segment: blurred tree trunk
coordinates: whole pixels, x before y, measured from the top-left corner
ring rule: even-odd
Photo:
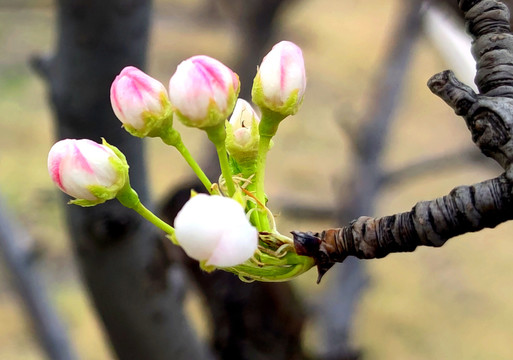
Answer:
[[[0,251],[7,269],[10,273],[13,286],[17,291],[22,305],[31,324],[35,336],[49,359],[54,360],[72,360],[77,359],[77,354],[69,339],[65,328],[61,322],[48,297],[44,280],[40,277],[39,269],[36,265],[36,257],[34,253],[33,240],[25,230],[9,213],[2,198],[0,196]]]
[[[191,330],[182,309],[183,291],[183,279],[179,269],[170,269],[154,230],[135,213],[123,207],[115,200],[101,206],[86,208],[66,206],[69,228],[78,264],[92,299],[118,359],[206,359],[207,355]],[[109,90],[111,82],[124,66],[133,65],[143,69],[145,65],[151,9],[150,0],[59,0],[58,5],[58,41],[55,57],[37,62],[39,70],[47,79],[51,99],[57,122],[58,138],[87,138],[99,141],[102,135],[128,157],[132,185],[138,191],[143,202],[148,203],[148,195],[142,143],[122,130],[110,107]]]

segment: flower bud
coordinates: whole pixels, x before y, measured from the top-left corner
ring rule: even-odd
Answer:
[[[259,135],[258,130],[258,125],[260,121],[260,118],[248,102],[242,99],[238,99],[234,110],[226,126],[226,131],[227,135],[226,140],[226,148],[231,157],[235,159],[239,165],[256,160],[258,152]]]
[[[66,139],[58,142],[52,146],[48,156],[48,170],[52,180],[62,191],[75,198],[71,203],[83,206],[92,206],[114,198],[123,187],[128,179],[128,167],[124,155],[116,148],[106,143],[100,144],[87,139],[76,140],[72,139]]]
[[[178,117],[184,125],[203,129],[215,126],[223,123],[232,111],[239,92],[240,85],[238,76],[233,71],[217,60],[203,55],[191,57],[179,64],[169,83],[169,93],[171,102],[174,106]]]
[[[129,66],[124,68],[111,85],[110,96],[112,107],[115,114],[122,123],[125,129],[131,134],[139,137],[152,136],[152,132],[160,129],[165,121],[171,119],[171,108],[166,90],[163,84],[133,66]]]
[[[293,43],[288,41],[282,41],[272,47],[272,49],[263,59],[253,83],[252,94],[253,100],[262,110],[267,109],[285,116],[292,115],[296,113],[303,100],[306,84],[306,79],[303,55],[301,49]]]
[[[258,241],[258,232],[249,222],[241,205],[236,201],[230,198],[214,195],[197,194],[185,204],[176,217],[174,223],[176,239],[188,256],[200,261],[206,261],[206,265],[211,265],[219,267],[228,267],[240,264],[249,259],[256,252]]]

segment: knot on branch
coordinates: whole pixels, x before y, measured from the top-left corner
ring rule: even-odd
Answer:
[[[504,169],[508,169],[513,162],[513,99],[506,97],[493,97],[475,94],[471,88],[460,82],[449,69],[433,76],[428,82],[428,86],[433,93],[438,96],[454,109],[457,115],[463,116],[472,135],[472,140],[480,149],[482,153],[498,162]]]
[[[479,1],[460,1],[460,7],[465,13],[466,28],[474,39],[472,46],[472,53],[477,63],[477,71],[475,81],[480,93],[490,96],[497,96],[513,98],[513,42],[509,23],[510,14],[506,5],[495,0],[483,0]]]
[[[465,118],[468,127],[471,132],[473,141],[485,155],[492,158],[500,164],[504,169],[508,169],[513,162],[513,100],[508,98],[494,98],[479,96],[479,100],[469,112]]]
[[[336,263],[330,259],[330,253],[326,248],[322,239],[325,238],[318,233],[306,232],[292,231],[296,253],[300,255],[312,257],[315,261],[317,267],[318,273],[317,283],[319,283],[326,272]],[[345,257],[339,261],[341,262],[346,258]]]
[[[442,99],[451,107],[452,107],[457,115],[465,116],[477,100],[477,96],[473,90],[470,87],[459,81],[451,70],[447,70],[433,76],[429,79],[427,84],[431,91]]]
[[[510,15],[509,10],[505,4],[495,0],[483,0],[479,1],[460,1],[460,7],[464,12],[467,30],[475,37],[491,33],[506,33],[510,31],[509,21]]]

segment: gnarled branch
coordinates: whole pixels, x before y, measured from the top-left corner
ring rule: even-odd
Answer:
[[[445,196],[431,201],[423,201],[416,204],[411,211],[379,218],[361,217],[342,228],[325,230],[320,233],[293,232],[298,253],[313,257],[317,263],[320,278],[335,262],[341,262],[349,255],[367,259],[383,257],[392,252],[413,251],[419,245],[440,247],[452,237],[469,232],[478,231],[486,227],[490,228],[513,218],[513,171],[511,166],[513,158],[513,36],[510,31],[509,12],[504,4],[494,0],[460,0],[459,5],[465,16],[466,25],[474,40],[472,51],[477,63],[476,81],[480,94],[476,94],[471,88],[457,80],[452,71],[445,71],[434,76],[429,80],[428,85],[432,92],[444,100],[456,113],[464,118],[472,136],[472,140],[485,155],[495,160],[506,171],[501,176],[470,186],[459,186]]]

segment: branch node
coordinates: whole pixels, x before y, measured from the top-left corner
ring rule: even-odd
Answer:
[[[431,77],[427,84],[432,92],[443,100],[452,108],[453,108],[456,114],[463,116],[467,115],[471,107],[477,100],[477,96],[471,88],[458,80],[452,71],[446,70]]]

